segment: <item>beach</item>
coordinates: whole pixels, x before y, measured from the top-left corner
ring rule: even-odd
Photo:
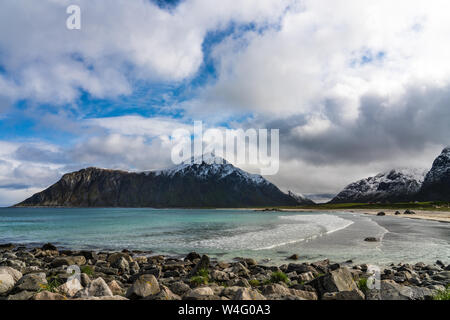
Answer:
[[[437,299],[448,294],[448,286],[450,282],[450,266],[440,261],[430,264],[419,262],[414,264],[398,263],[381,268],[367,264],[354,264],[351,260],[340,264],[327,259],[310,263],[298,261],[296,257],[282,265],[276,266],[263,265],[251,258],[236,258],[230,261],[212,259],[207,255],[191,252],[181,258],[173,258],[138,250],[106,251],[73,250],[61,249],[49,243],[41,247],[27,248],[10,244],[0,245],[0,300],[218,300],[426,300]]]

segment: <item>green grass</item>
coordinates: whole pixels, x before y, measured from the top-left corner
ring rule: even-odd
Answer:
[[[195,276],[191,277],[190,282],[197,285],[208,284],[209,280],[209,271],[206,269],[202,269],[198,270]]]
[[[59,282],[58,278],[50,278],[52,279],[48,279],[48,283],[46,284],[41,284],[39,289],[38,292],[47,291],[54,293],[56,292],[56,290],[62,283]]]
[[[450,202],[405,202],[403,203],[378,203],[374,204],[364,203],[356,203],[334,204],[320,204],[303,206],[287,207],[280,207],[277,209],[304,209],[327,210],[354,209],[365,209],[369,210],[372,209],[376,210],[380,209],[403,210],[409,209],[412,210],[433,211],[437,211],[450,212]]]
[[[445,290],[441,291],[433,297],[433,300],[439,300],[446,301],[450,300],[450,284],[448,285],[447,285]]]
[[[194,276],[190,278],[190,282],[193,284],[197,285],[208,284],[208,278],[203,276]]]
[[[91,266],[85,265],[80,268],[82,273],[84,273],[88,275],[88,276],[92,276],[94,272],[93,268]]]
[[[271,276],[270,281],[272,283],[276,283],[281,282],[288,283],[290,282],[288,276],[284,273],[280,271],[276,271],[278,272],[273,272]]]
[[[369,290],[368,285],[368,279],[366,278],[360,278],[357,283],[358,287],[361,291],[365,293]]]
[[[201,270],[198,270],[197,274],[198,276],[207,277],[208,279],[209,275],[209,271],[206,269],[200,269]]]
[[[249,280],[249,284],[253,287],[257,287],[260,286],[260,281],[256,279],[251,279],[253,280]]]

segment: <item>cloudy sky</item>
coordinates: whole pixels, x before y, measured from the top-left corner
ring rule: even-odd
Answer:
[[[444,0],[379,0],[241,0],[191,0],[171,1],[153,0],[2,0],[0,4],[0,205],[11,205],[56,182],[62,174],[89,166],[135,170],[159,169],[170,166],[171,134],[174,129],[192,126],[194,120],[202,120],[207,127],[239,128],[280,128],[280,172],[268,178],[282,189],[308,194],[335,193],[350,182],[395,167],[428,167],[443,147],[450,144],[450,35],[449,2]],[[66,8],[73,3],[81,7],[81,30],[68,30]]]

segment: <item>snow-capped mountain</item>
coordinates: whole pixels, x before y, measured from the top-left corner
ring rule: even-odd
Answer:
[[[442,152],[434,161],[431,170],[427,174],[425,178],[421,189],[418,196],[418,200],[429,201],[450,201],[450,147],[446,147]]]
[[[305,196],[301,194],[295,193],[291,191],[288,191],[288,195],[294,199],[299,203],[297,204],[304,205],[311,205],[315,204],[315,202]]]
[[[164,170],[141,172],[129,172],[91,168],[85,169],[64,175],[57,183],[17,205],[19,206],[52,206],[75,207],[244,207],[297,205],[299,201],[284,193],[271,183],[259,175],[253,175],[235,167],[223,159],[213,156],[203,156],[201,160],[195,158],[174,167]]]
[[[420,169],[396,169],[381,174],[358,181],[349,185],[334,198],[330,203],[353,203],[382,202],[392,202],[411,201],[421,188],[426,172],[426,170]]]
[[[251,174],[241,169],[234,166],[224,159],[213,154],[206,154],[197,157],[193,157],[176,166],[162,170],[145,172],[148,174],[165,175],[165,176],[174,177],[178,175],[194,175],[201,179],[207,179],[212,176],[213,176],[220,180],[232,175],[234,175],[250,183],[261,184],[268,184],[269,182],[260,175],[255,174]]]

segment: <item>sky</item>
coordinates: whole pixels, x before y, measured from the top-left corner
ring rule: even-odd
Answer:
[[[56,182],[62,174],[90,166],[127,170],[152,170],[171,166],[172,131],[178,128],[191,128],[194,121],[202,121],[207,128],[271,128],[280,130],[280,168],[278,174],[267,178],[283,190],[306,194],[334,194],[353,181],[395,168],[430,168],[433,160],[450,141],[450,25],[448,1],[400,0],[246,0],[238,1],[182,0],[178,1],[124,0],[2,0],[0,4],[0,206],[13,205]],[[81,30],[66,29],[66,7],[74,4],[81,8]]]

